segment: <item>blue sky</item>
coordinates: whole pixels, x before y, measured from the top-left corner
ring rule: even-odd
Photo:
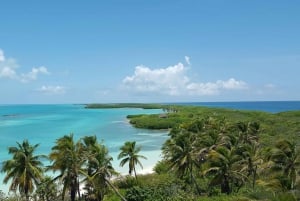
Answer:
[[[217,0],[206,1],[198,0],[163,0],[154,0],[142,1],[138,0],[82,1],[55,0],[47,1],[30,0],[26,1],[2,0],[0,4],[0,100],[0,104],[19,103],[80,103],[103,102],[167,102],[190,101],[247,101],[270,100],[300,100],[300,12],[300,1],[295,0],[279,1],[275,0],[269,1],[253,0],[249,1]]]

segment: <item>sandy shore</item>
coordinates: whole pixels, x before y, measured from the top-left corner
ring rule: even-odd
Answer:
[[[148,159],[142,159],[140,160],[143,166],[143,170],[138,164],[136,167],[137,174],[147,174],[155,172],[153,170],[154,166],[155,168],[156,163],[162,159],[161,150],[156,150],[152,151],[142,151],[139,153],[147,158]],[[119,166],[120,162],[120,160],[117,160],[117,156],[114,156],[114,153],[113,156],[114,159],[112,164],[116,171],[120,173],[122,175],[128,175],[128,164],[127,164],[122,167]]]

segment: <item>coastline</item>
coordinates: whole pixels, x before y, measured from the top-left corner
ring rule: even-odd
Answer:
[[[93,135],[97,136],[98,140],[102,143],[109,149],[109,153],[113,158],[112,164],[116,171],[124,175],[128,175],[128,163],[123,167],[119,167],[120,161],[116,159],[121,145],[126,141],[136,141],[142,148],[140,154],[146,156],[148,160],[140,159],[144,168],[142,169],[137,166],[137,173],[142,174],[151,173],[154,166],[161,158],[161,153],[160,146],[165,140],[165,132],[134,128],[129,122],[125,115],[143,113],[147,114],[160,113],[161,109],[148,109],[130,108],[108,109],[103,110],[95,109],[85,109],[83,105],[55,104],[56,105],[13,105],[1,106],[0,115],[1,122],[0,126],[2,133],[0,137],[1,144],[0,162],[11,158],[7,151],[7,147],[16,146],[16,141],[20,142],[25,139],[29,139],[31,144],[40,144],[37,150],[36,154],[49,154],[57,139],[65,135],[72,133],[74,134],[74,139],[77,140],[86,135]],[[5,174],[1,172],[0,177],[0,190],[6,194],[9,193],[10,180],[6,185],[2,182],[4,178]],[[19,117],[4,116],[2,115],[19,113]],[[47,172],[50,174],[51,176],[52,172]]]
[[[140,161],[144,167],[142,169],[138,164],[136,167],[137,174],[143,175],[146,174],[150,174],[154,172],[153,168],[154,168],[158,161],[162,160],[162,155],[161,150],[159,150],[145,151],[141,150],[140,154],[146,157],[147,159],[148,160],[142,159]],[[112,164],[115,169],[121,176],[125,176],[128,175],[128,164],[126,164],[122,167],[119,166],[120,160],[114,160],[117,159],[117,154],[119,153],[113,152],[111,155],[113,158]]]

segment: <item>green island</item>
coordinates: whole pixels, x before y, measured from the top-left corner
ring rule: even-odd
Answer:
[[[300,111],[291,111],[276,113],[269,113],[265,112],[189,106],[150,104],[96,104],[86,105],[86,108],[112,108],[135,107],[147,109],[162,109],[162,113],[149,115],[143,114],[126,116],[132,125],[139,128],[154,129],[169,129],[169,137],[162,147],[163,160],[159,161],[155,166],[154,173],[145,175],[135,175],[135,165],[142,165],[143,156],[138,153],[142,148],[135,142],[123,142],[118,159],[122,159],[120,165],[129,166],[129,176],[119,178],[110,163],[111,159],[106,146],[98,142],[96,136],[86,136],[75,143],[71,134],[58,139],[51,152],[47,158],[53,163],[46,169],[61,172],[57,178],[42,177],[44,169],[40,167],[39,158],[32,154],[37,145],[33,146],[26,141],[18,143],[18,147],[10,147],[10,153],[14,155],[12,160],[5,161],[1,171],[13,178],[19,169],[14,168],[13,163],[22,159],[23,155],[18,155],[19,151],[23,153],[30,153],[31,160],[36,168],[32,170],[33,183],[27,186],[18,179],[12,180],[16,183],[10,187],[14,192],[18,189],[24,200],[39,200],[46,201],[51,200],[118,201],[215,201],[293,201],[300,200]],[[85,192],[79,188],[80,182],[84,185]],[[1,200],[18,200],[15,198],[5,198]],[[35,185],[34,181],[42,181]]]
[[[134,103],[116,103],[104,104],[100,104],[94,103],[96,104],[89,104],[85,105],[85,108],[90,109],[96,109],[115,108],[134,108],[151,109],[161,109],[162,107],[162,105],[160,104],[152,104]]]

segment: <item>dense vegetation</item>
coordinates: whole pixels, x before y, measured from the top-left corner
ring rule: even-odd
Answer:
[[[158,104],[152,104],[134,103],[113,103],[111,104],[87,104],[85,107],[85,108],[90,109],[98,109],[115,108],[135,108],[152,109],[161,109],[162,107],[162,105]]]
[[[12,159],[4,162],[2,169],[7,174],[6,178],[12,178],[11,191],[20,193],[27,200],[79,200],[96,201],[100,200],[113,201],[120,200],[137,201],[186,200],[223,201],[254,200],[289,201],[300,200],[300,111],[285,112],[274,114],[255,111],[244,111],[199,107],[167,106],[161,106],[165,113],[161,115],[137,115],[128,117],[134,126],[146,128],[170,129],[169,137],[162,147],[163,160],[157,163],[154,169],[155,173],[147,175],[135,175],[135,166],[138,164],[142,165],[142,156],[137,153],[142,149],[133,142],[125,142],[120,149],[119,159],[121,159],[121,165],[129,165],[129,176],[118,179],[111,180],[112,176],[117,174],[111,165],[111,158],[105,145],[98,143],[95,136],[86,136],[75,143],[72,135],[67,135],[59,138],[48,157],[51,161],[51,165],[45,169],[38,160],[43,156],[36,156],[32,154],[38,145],[30,145],[27,140],[15,147],[9,148],[9,153],[13,155]],[[47,169],[60,173],[55,178],[41,177]],[[2,200],[17,200],[17,198],[11,197]],[[85,191],[79,188],[79,184],[84,186]],[[27,165],[32,168],[22,168]],[[130,176],[133,172],[135,177]]]

